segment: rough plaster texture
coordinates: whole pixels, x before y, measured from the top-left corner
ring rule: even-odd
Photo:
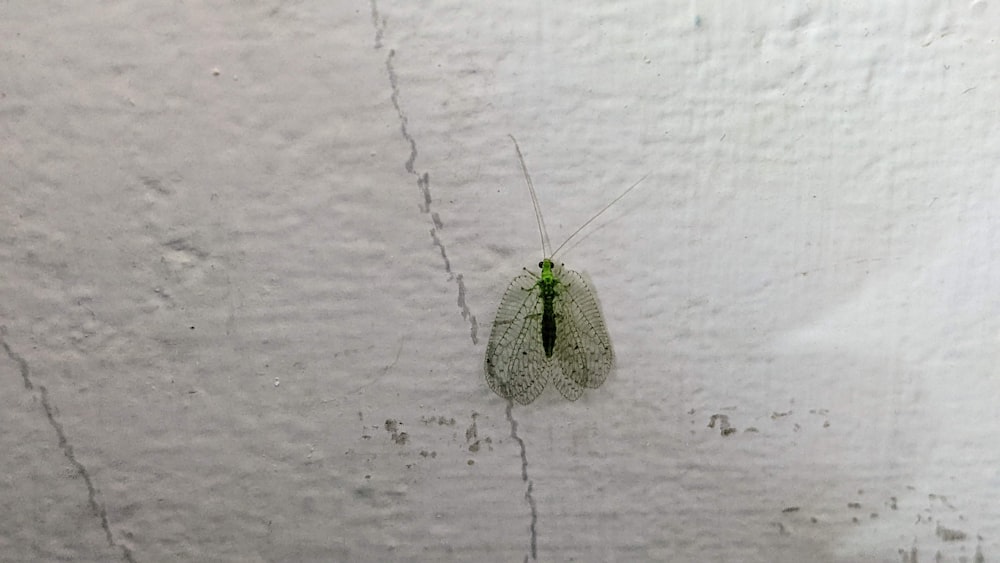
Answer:
[[[0,9],[0,196],[0,558],[4,561],[806,561],[981,562],[1000,558],[1000,378],[1000,266],[1000,79],[1000,7],[994,3],[404,2],[9,2]],[[534,218],[507,133],[518,135],[556,242],[643,173],[650,177],[561,258],[596,282],[620,361],[605,386],[570,404],[551,389],[532,405],[510,409],[482,381],[482,355],[494,308],[509,279],[539,258]]]

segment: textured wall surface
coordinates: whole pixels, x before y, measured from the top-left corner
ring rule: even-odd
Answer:
[[[948,3],[694,2],[7,2],[0,11],[0,557],[5,561],[503,561],[980,562],[1000,559],[1000,265],[1000,5],[980,0]],[[510,407],[483,382],[483,356],[495,308],[510,279],[540,258],[537,227],[508,133],[519,139],[555,245],[644,173],[649,178],[559,254],[569,267],[588,272],[599,292],[619,362],[605,385],[570,403],[550,388],[532,405]]]

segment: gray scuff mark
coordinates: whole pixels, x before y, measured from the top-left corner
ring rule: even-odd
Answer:
[[[380,375],[384,375],[390,371],[398,363],[405,341],[405,337],[400,339],[400,343],[393,361],[383,369]]]
[[[730,424],[728,416],[723,414],[714,414],[710,416],[710,421],[707,427],[715,429],[717,421],[719,426],[721,436],[726,437],[738,431]]]
[[[938,523],[935,531],[936,535],[946,542],[959,541],[967,539],[967,534],[960,530],[947,528]]]
[[[49,399],[48,391],[45,386],[39,384],[38,389],[40,393],[41,403],[49,423],[56,432],[59,447],[84,482],[88,492],[88,503],[91,510],[99,519],[109,546],[120,549],[125,560],[131,563],[136,561],[130,548],[116,542],[110,524],[105,507],[98,499],[98,492],[87,469],[76,457],[73,449],[61,424],[56,417],[56,410]],[[26,360],[14,351],[6,341],[6,327],[0,327],[0,343],[9,358],[18,364],[26,389],[31,390],[35,387],[31,381],[29,365]]]
[[[237,327],[236,315],[238,310],[238,305],[235,296],[234,286],[230,272],[232,271],[232,265],[228,259],[225,260],[226,266],[225,272],[226,278],[226,292],[223,297],[223,301],[227,307],[227,314],[225,322],[225,333],[227,337],[231,338],[236,335]]]
[[[393,63],[396,50],[390,49],[386,58],[385,65],[391,88],[390,99],[400,121],[400,133],[411,149],[404,165],[406,172],[416,176],[418,188],[422,196],[421,211],[429,216],[433,226],[430,232],[434,244],[440,249],[445,269],[449,275],[449,279],[458,279],[459,299],[459,308],[462,316],[470,325],[470,332],[473,344],[478,344],[478,325],[475,317],[467,306],[464,291],[464,286],[461,282],[461,275],[456,276],[452,271],[450,262],[447,257],[446,248],[437,233],[444,228],[444,224],[439,214],[431,209],[433,201],[430,189],[429,172],[418,172],[414,166],[419,153],[416,142],[408,127],[408,118],[400,102],[399,82]],[[387,18],[381,15],[375,0],[371,0],[372,23],[375,28],[375,49],[381,49]]]
[[[517,433],[518,422],[513,418],[513,401],[508,399],[506,410],[506,415],[511,427],[511,438],[519,444],[522,464],[522,481],[527,483],[525,498],[528,503],[530,510],[530,554],[525,556],[524,562],[528,562],[529,556],[531,560],[537,560],[537,523],[538,517],[537,506],[533,494],[533,481],[530,480],[528,474],[528,465],[525,442]]]
[[[473,411],[471,416],[472,420],[471,425],[466,430],[465,434],[466,442],[468,445],[468,451],[472,453],[477,453],[480,451],[481,443],[478,437],[477,418],[479,413]]]
[[[172,191],[166,188],[158,178],[145,176],[140,176],[140,180],[147,189],[154,191],[162,195],[171,195]]]
[[[348,397],[365,390],[370,386],[379,380],[393,369],[398,362],[401,356],[401,352],[404,346],[405,338],[401,338],[394,360],[386,366],[376,375],[369,381],[357,387],[345,395]],[[322,402],[327,402],[327,400],[323,400]]]
[[[206,259],[211,255],[206,251],[200,249],[185,238],[177,238],[162,244],[163,245],[178,252],[187,253],[201,259]]]
[[[478,413],[473,410],[471,417],[472,421],[470,426],[466,430],[465,435],[467,442],[472,442],[478,440],[478,430],[477,423]]]

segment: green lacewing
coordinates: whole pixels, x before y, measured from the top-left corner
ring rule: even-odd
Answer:
[[[550,381],[567,400],[577,400],[586,388],[598,388],[604,383],[614,363],[614,352],[594,288],[586,277],[553,261],[554,256],[572,239],[598,217],[640,184],[645,176],[622,193],[578,228],[553,253],[535,190],[516,139],[511,136],[534,207],[541,240],[543,259],[538,264],[539,274],[526,269],[513,279],[502,298],[493,324],[485,358],[486,380],[491,389],[503,398],[527,405],[536,399]]]

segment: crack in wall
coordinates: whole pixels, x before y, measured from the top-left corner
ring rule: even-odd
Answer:
[[[120,549],[125,560],[131,563],[136,561],[130,548],[122,544],[117,543],[113,535],[105,507],[98,499],[99,494],[87,469],[77,458],[64,430],[56,415],[57,410],[50,401],[47,389],[44,385],[39,385],[38,388],[43,409],[50,425],[55,430],[60,448],[65,456],[85,483],[88,494],[88,504],[91,510],[99,519],[109,547]],[[14,351],[6,341],[7,332],[5,327],[0,327],[0,344],[9,358],[19,366],[20,373],[26,389],[34,391],[35,386],[31,380],[29,365],[25,359]]]
[[[382,41],[385,27],[387,23],[387,18],[380,16],[375,0],[371,0],[371,17],[373,26],[375,29],[375,49],[382,49]]]
[[[506,410],[506,415],[511,427],[511,438],[519,444],[522,464],[522,480],[527,483],[525,498],[529,506],[531,516],[529,529],[530,533],[530,554],[525,556],[524,562],[527,562],[529,558],[533,560],[537,560],[537,523],[538,517],[537,506],[533,496],[533,481],[530,480],[528,474],[528,465],[525,442],[517,433],[518,424],[516,420],[513,416],[513,400],[508,399]]]
[[[450,260],[448,259],[444,245],[441,241],[437,234],[437,230],[432,228],[430,231],[431,238],[435,246],[439,248],[442,258],[446,272],[453,278],[451,267]]]
[[[449,275],[449,280],[455,280],[459,294],[457,302],[462,318],[470,324],[470,334],[473,344],[478,344],[478,324],[475,316],[466,304],[464,282],[461,274],[454,274],[445,247],[437,233],[445,227],[437,212],[432,211],[433,200],[431,195],[429,173],[416,171],[415,163],[419,153],[415,139],[408,129],[408,118],[400,103],[400,91],[397,77],[393,64],[396,50],[390,49],[386,58],[385,64],[391,88],[390,99],[400,121],[400,132],[405,141],[409,144],[410,150],[408,157],[404,164],[404,170],[416,177],[416,183],[422,197],[422,202],[419,207],[424,214],[429,215],[432,225],[430,233],[433,244],[439,248],[445,270]],[[387,18],[380,14],[375,0],[371,0],[371,18],[375,33],[375,49],[381,49]]]
[[[21,356],[11,349],[9,345],[6,341],[6,327],[0,327],[0,343],[11,360],[18,364],[20,372],[25,388],[29,390],[33,390],[33,385],[30,379],[29,372],[29,368],[27,362]]]
[[[416,171],[415,163],[419,153],[415,139],[408,130],[408,118],[400,103],[400,92],[398,80],[393,64],[396,50],[390,49],[386,58],[385,64],[391,88],[390,99],[400,121],[400,133],[411,149],[404,165],[406,172],[415,176],[422,199],[419,209],[430,217],[432,225],[430,235],[433,243],[440,251],[445,270],[449,275],[449,280],[455,280],[458,290],[457,304],[462,316],[470,324],[470,335],[474,344],[478,344],[478,324],[466,302],[466,290],[463,275],[452,271],[444,243],[438,235],[444,226],[439,214],[432,210],[433,199],[431,195],[429,173]],[[513,401],[508,401],[506,415],[511,427],[511,438],[519,444],[522,464],[521,471],[522,479],[527,485],[524,497],[530,507],[530,552],[525,557],[524,561],[537,560],[537,526],[538,516],[537,507],[533,494],[533,483],[528,476],[528,466],[525,442],[517,434],[517,422],[512,415]],[[387,18],[380,14],[375,0],[371,0],[371,17],[375,33],[375,49],[381,49]]]

